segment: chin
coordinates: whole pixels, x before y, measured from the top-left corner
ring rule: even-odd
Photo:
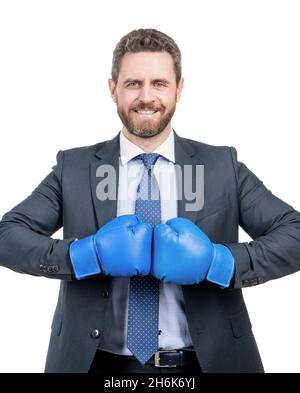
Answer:
[[[155,136],[161,133],[162,131],[155,129],[146,129],[135,128],[127,130],[134,135],[143,138],[150,138]]]

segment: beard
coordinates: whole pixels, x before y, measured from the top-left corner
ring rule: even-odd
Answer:
[[[176,102],[171,109],[167,113],[165,107],[157,107],[149,105],[141,104],[129,109],[129,114],[117,103],[117,112],[123,124],[130,133],[136,136],[144,138],[149,138],[159,134],[165,129],[170,122],[174,114],[176,107]],[[162,113],[162,114],[158,120],[150,119],[138,120],[132,119],[131,115],[133,112],[138,110],[143,110],[158,111]]]

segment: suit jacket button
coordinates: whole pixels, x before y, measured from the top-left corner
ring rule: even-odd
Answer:
[[[94,329],[91,333],[91,337],[95,339],[100,337],[101,333],[100,332],[98,329]]]
[[[105,290],[103,290],[102,294],[104,298],[108,298],[109,296],[109,292],[106,288]]]

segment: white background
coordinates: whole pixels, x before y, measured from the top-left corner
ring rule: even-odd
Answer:
[[[150,1],[88,1],[47,0],[27,1],[1,0],[0,5],[0,131],[1,145],[0,164],[1,178],[0,211],[1,216],[28,195],[51,170],[58,150],[95,143],[114,137],[121,126],[107,88],[113,48],[122,36],[133,29],[144,27],[156,28],[170,35],[175,39],[182,51],[185,88],[172,125],[180,135],[210,144],[235,146],[241,160],[254,172],[275,195],[300,210],[299,154],[300,56],[300,6],[299,1],[282,0],[194,1],[154,0]],[[0,267],[0,372],[43,372],[52,316],[56,304],[59,281],[16,273]],[[243,290],[266,372],[300,372],[300,315],[299,311],[300,275],[296,274]],[[250,241],[249,236],[241,231],[240,241]],[[61,237],[61,230],[54,236]]]

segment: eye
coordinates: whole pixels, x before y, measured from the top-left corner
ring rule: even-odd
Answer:
[[[128,82],[127,87],[133,87],[138,86],[139,83],[135,81],[129,83]]]
[[[166,83],[162,81],[156,81],[155,84],[155,86],[160,87],[165,87],[166,85]]]

